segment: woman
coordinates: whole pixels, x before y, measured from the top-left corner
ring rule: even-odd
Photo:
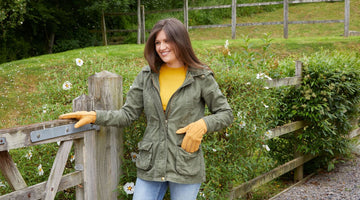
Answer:
[[[217,131],[230,125],[233,119],[232,111],[226,99],[218,87],[210,68],[199,61],[193,51],[187,30],[179,20],[171,18],[162,20],[155,24],[150,34],[145,47],[144,55],[149,65],[143,68],[134,81],[127,95],[126,102],[120,110],[112,111],[97,110],[90,112],[83,111],[61,115],[60,119],[75,118],[80,120],[74,127],[79,127],[85,124],[90,123],[106,126],[117,126],[122,127],[130,125],[144,110],[147,120],[147,126],[142,139],[138,144],[139,156],[136,161],[137,171],[136,189],[133,198],[138,200],[151,199],[163,199],[168,187],[170,191],[171,200],[185,199],[183,200],[196,199],[201,183],[205,181],[205,166],[203,154],[200,145],[203,135],[207,133]],[[212,114],[205,117],[205,103]]]

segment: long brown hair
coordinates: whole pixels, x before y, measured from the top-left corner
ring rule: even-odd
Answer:
[[[178,59],[183,62],[186,66],[196,68],[208,68],[208,66],[205,66],[196,56],[193,50],[188,32],[182,22],[175,18],[167,18],[169,19],[164,19],[157,22],[154,26],[151,31],[148,39],[145,46],[144,52],[144,56],[152,70],[157,73],[160,66],[164,63],[157,53],[155,47],[155,40],[158,33],[162,30],[164,31],[167,37],[168,41],[173,43],[175,47],[175,54]]]

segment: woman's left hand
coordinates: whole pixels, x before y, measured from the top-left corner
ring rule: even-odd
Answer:
[[[202,119],[198,120],[198,121],[191,123],[185,127],[180,129],[175,132],[178,134],[185,134],[181,147],[186,151],[190,153],[192,153],[198,150],[202,139],[204,134],[207,132],[207,127],[205,121]]]

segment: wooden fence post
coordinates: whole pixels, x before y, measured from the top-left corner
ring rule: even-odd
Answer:
[[[146,35],[145,32],[146,34],[145,25],[145,10],[144,5],[139,6],[141,7],[141,34],[142,32],[141,36],[141,40],[143,44],[146,42],[145,35]]]
[[[137,44],[141,44],[141,29],[142,31],[141,26],[142,22],[141,17],[141,7],[140,9],[141,0],[136,1],[138,2],[137,5],[137,10],[138,26],[137,40]]]
[[[183,7],[184,11],[184,24],[186,28],[187,31],[189,29],[188,16],[188,0],[184,0],[184,9]]]
[[[283,36],[286,40],[288,37],[288,21],[289,23],[288,18],[288,0],[283,0],[283,19],[284,17],[283,22]]]
[[[237,6],[237,2],[236,0],[232,0],[232,39],[236,39],[236,20],[237,22],[236,17],[237,17],[236,12]]]
[[[123,155],[123,130],[116,127],[101,127],[99,132],[95,134],[96,150],[96,155],[97,162],[96,166],[97,170],[97,198],[94,199],[117,199],[118,194],[117,189],[121,173],[121,162]],[[94,110],[115,110],[120,109],[123,103],[122,96],[122,77],[116,74],[111,73],[107,71],[103,71],[101,72],[89,77],[89,87],[88,89],[90,97],[94,99]]]
[[[350,14],[350,0],[345,0],[345,12],[344,16],[345,14],[344,19],[344,37],[348,37],[349,35],[349,30]]]
[[[303,179],[303,170],[304,166],[303,164],[298,167],[294,169],[294,182],[297,182]],[[295,77],[302,77],[302,62],[300,61],[296,61],[295,68]],[[299,157],[303,156],[303,154],[298,152],[297,149],[298,146],[296,144],[294,147],[294,159],[298,158]],[[295,137],[302,133],[303,129],[298,129],[300,130],[295,131],[294,136]],[[297,87],[297,88],[301,86],[299,85],[295,86]]]
[[[102,12],[101,19],[102,17],[101,23],[102,33],[103,45],[106,46],[107,46],[107,33],[106,29],[105,16],[104,10],[102,10]]]

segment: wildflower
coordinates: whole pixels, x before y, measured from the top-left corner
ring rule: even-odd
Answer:
[[[44,105],[43,108],[43,113],[46,113],[47,112],[46,107],[47,109],[47,105]]]
[[[6,187],[6,186],[1,180],[0,183],[0,187]]]
[[[253,131],[256,131],[257,130],[257,126],[255,124],[253,127]]]
[[[137,153],[133,152],[131,152],[131,156],[132,162],[136,162],[138,155]]]
[[[44,174],[43,167],[42,169],[42,165],[41,163],[38,167],[38,175],[41,176]]]
[[[263,73],[258,73],[256,77],[258,79],[262,79],[267,78],[268,80],[272,80],[272,78]]]
[[[212,152],[217,152],[217,150],[215,149],[211,149],[214,151]]]
[[[29,160],[30,160],[32,156],[32,153],[30,149],[29,152],[24,156]]]
[[[229,43],[227,39],[225,42],[224,48],[225,48],[223,52],[224,55],[232,56],[231,55],[229,48],[228,49]]]
[[[268,108],[269,106],[265,104],[262,102],[265,108]]]
[[[265,89],[269,89],[269,87],[264,87]]]
[[[128,194],[133,194],[135,189],[135,186],[133,182],[127,182],[123,187],[124,191]]]
[[[241,119],[246,119],[246,116],[242,114],[244,113],[240,111],[237,113],[237,116]]]
[[[67,90],[71,89],[72,84],[68,81],[66,81],[65,83],[64,81],[63,87],[62,85],[63,90]]]
[[[70,158],[70,162],[73,162],[75,159],[75,155],[71,155]]]
[[[200,197],[206,198],[204,193],[200,191],[199,194]]]
[[[263,147],[264,148],[268,151],[270,151],[270,149],[268,145],[262,145]]]
[[[242,121],[239,123],[240,127],[240,128],[244,128],[246,125],[247,124],[243,121]]]
[[[83,60],[79,58],[76,58],[76,63],[78,66],[82,66],[83,64]]]
[[[225,42],[224,48],[225,46],[225,49],[228,49],[229,43],[229,41],[227,39]]]
[[[271,138],[273,133],[271,132],[273,131],[269,130],[265,132],[265,136],[268,138]]]
[[[252,83],[248,82],[247,81],[246,85],[250,85]]]

